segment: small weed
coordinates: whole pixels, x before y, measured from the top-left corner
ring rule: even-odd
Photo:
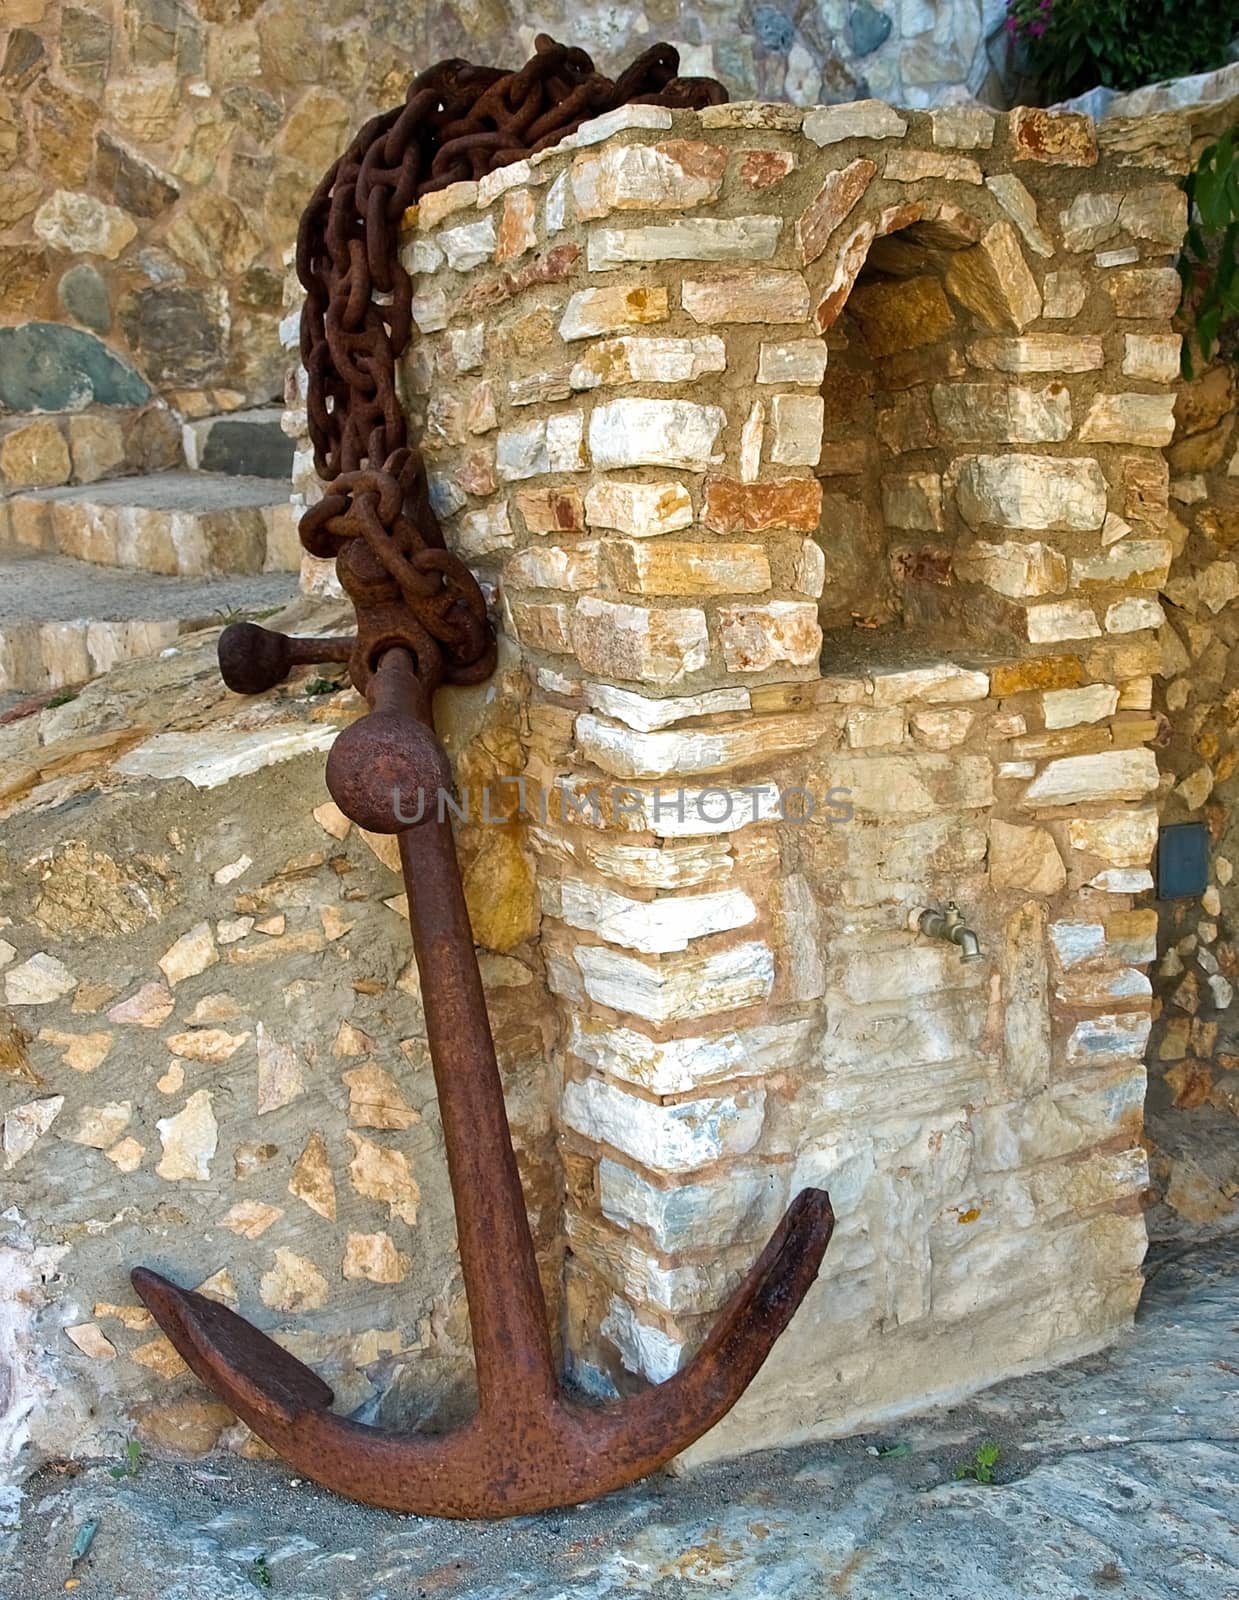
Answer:
[[[264,1554],[260,1554],[254,1560],[251,1566],[250,1573],[251,1580],[258,1589],[269,1590],[273,1587],[273,1580]]]
[[[131,1440],[127,1444],[123,1464],[110,1468],[110,1474],[114,1479],[137,1478],[141,1463],[142,1447],[138,1440]]]
[[[79,690],[60,690],[51,696],[46,703],[46,709],[54,709],[74,701],[79,697]]]
[[[304,687],[304,693],[308,696],[321,696],[336,692],[340,687],[339,683],[325,678],[316,676],[308,680]]]
[[[956,1467],[955,1476],[957,1480],[969,1479],[983,1485],[991,1485],[994,1481],[994,1468],[1000,1456],[1000,1451],[998,1445],[988,1442],[977,1447],[971,1462],[962,1464]]]

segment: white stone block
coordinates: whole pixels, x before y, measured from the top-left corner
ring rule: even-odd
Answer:
[[[713,893],[635,900],[599,884],[573,878],[544,879],[540,886],[544,911],[575,928],[595,934],[610,943],[653,955],[685,950],[692,940],[743,927],[757,920],[757,908],[742,889],[730,888]]]
[[[579,413],[571,412],[500,430],[496,445],[496,473],[503,481],[516,481],[549,473],[578,471],[585,465],[582,441],[583,420]]]
[[[593,1076],[582,1083],[572,1082],[566,1086],[561,1103],[561,1121],[579,1134],[620,1151],[654,1171],[673,1173],[696,1170],[723,1158],[742,1155],[754,1147],[761,1134],[766,1096],[764,1090],[743,1090],[734,1095],[708,1097],[666,1105],[642,1098]]]
[[[1136,800],[1158,789],[1159,778],[1155,753],[1151,750],[1139,748],[1068,757],[1050,761],[1025,792],[1025,804],[1042,806],[1069,805],[1098,800]]]
[[[693,207],[718,196],[725,167],[725,152],[714,146],[679,141],[652,145],[617,145],[576,157],[569,172],[576,217],[583,220],[602,218],[613,210],[673,210]]]
[[[773,955],[768,946],[756,940],[702,954],[688,954],[656,961],[643,961],[603,946],[578,946],[573,953],[588,995],[599,1004],[659,1023],[683,1021],[729,1011],[766,1000],[772,990],[774,973]]]
[[[802,1065],[816,1028],[809,1020],[762,1024],[710,1034],[657,1041],[630,1028],[610,1024],[578,1011],[571,1015],[569,1047],[583,1061],[609,1077],[623,1079],[659,1097],[693,1092],[702,1086],[737,1078],[759,1078],[773,1072],[792,1072]]]
[[[576,719],[577,744],[585,758],[612,775],[621,778],[653,778],[671,775],[698,776],[760,762],[766,766],[782,755],[809,748],[820,741],[824,729],[816,715],[749,717],[730,726],[689,728],[677,731],[643,731],[622,727],[587,714]]]
[[[589,421],[589,446],[595,466],[605,470],[649,465],[703,471],[716,459],[715,448],[727,418],[721,408],[680,400],[624,398],[595,407]]]
[[[823,396],[780,393],[774,396],[771,403],[772,429],[770,459],[784,465],[816,465],[821,455],[825,404]]]
[[[685,1343],[656,1326],[641,1320],[626,1300],[613,1297],[599,1330],[617,1349],[625,1369],[656,1384],[664,1382],[677,1372],[686,1354]]]
[[[829,106],[816,106],[805,113],[802,125],[804,135],[820,147],[852,139],[875,139],[902,138],[907,129],[907,122],[890,107],[876,98]]]
[[[458,272],[467,272],[493,257],[497,240],[494,216],[488,215],[479,220],[440,232],[437,236],[437,242],[445,256],[449,267]]]
[[[990,523],[1013,528],[1088,531],[1100,528],[1106,515],[1107,486],[1099,463],[1091,458],[1054,458],[1015,452],[1004,455],[986,455],[964,458],[960,464],[957,498],[961,513],[971,527]]]
[[[720,713],[747,712],[751,706],[749,690],[741,688],[704,691],[697,695],[654,698],[605,684],[586,685],[586,699],[591,708],[640,732],[654,732],[692,718]]]
[[[590,486],[585,497],[585,518],[589,526],[614,529],[634,537],[650,537],[679,530],[692,524],[694,517],[691,497],[687,488],[679,482],[626,482],[605,479]]]
[[[590,232],[587,249],[588,270],[593,272],[610,270],[634,262],[656,263],[671,260],[717,261],[768,260],[774,255],[783,223],[779,216],[761,215],[723,219],[691,218],[624,229],[595,228]]]
[[[787,383],[819,387],[824,379],[827,363],[827,345],[822,339],[804,339],[782,342],[761,342],[757,380],[761,384]]]
[[[602,1214],[622,1227],[640,1227],[651,1237],[656,1248],[664,1253],[715,1250],[737,1241],[765,1240],[782,1215],[788,1191],[788,1168],[730,1168],[722,1178],[709,1182],[661,1187],[627,1166],[604,1156],[598,1170]]]
[[[707,374],[721,372],[726,368],[726,350],[722,339],[712,334],[685,339],[653,336],[627,336],[595,343],[571,369],[570,382],[573,389],[579,391],[621,383],[687,383]]]
[[[1061,729],[1099,721],[1113,715],[1117,709],[1118,689],[1113,685],[1095,684],[1080,688],[1046,692],[1042,697],[1046,729]]]

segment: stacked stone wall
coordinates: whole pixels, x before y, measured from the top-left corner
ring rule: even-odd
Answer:
[[[901,112],[870,101],[847,107],[731,106],[696,115],[630,107],[528,164],[431,196],[406,219],[418,332],[400,381],[421,430],[448,542],[482,574],[504,635],[506,670],[495,685],[441,701],[468,816],[459,829],[466,883],[546,1269],[574,1373],[601,1393],[665,1375],[700,1337],[791,1194],[809,1182],[830,1187],[840,1223],[820,1282],[748,1398],[697,1456],[841,1430],[1102,1344],[1131,1318],[1144,1246],[1142,1111],[1157,915],[1143,903],[1156,831],[1159,588],[1171,556],[1165,450],[1174,428],[1173,258],[1183,223],[1181,134],[1034,112]],[[122,1270],[140,1257],[224,1294],[339,1381],[341,1408],[407,1422],[428,1389],[444,1415],[463,1399],[467,1355],[441,1168],[417,1037],[394,875],[375,879],[374,850],[323,807],[318,759],[262,777],[281,750],[321,747],[357,702],[276,697],[226,706],[205,651],[125,675],[167,672],[182,687],[159,704],[103,684],[3,736],[12,762],[3,979],[15,1030],[4,1105],[6,1159],[18,1213],[5,1262],[24,1295],[15,1392],[61,1395],[38,1425],[43,1447],[98,1440],[93,1414],[139,1417],[153,1439],[237,1439],[139,1321]],[[955,898],[978,935],[981,961],[914,931],[915,913]],[[125,939],[58,910],[80,867]],[[399,1343],[346,1343],[360,1329],[398,1329]],[[307,561],[306,588],[328,589],[328,572]],[[303,448],[297,493],[317,493]],[[275,1150],[252,1172],[249,1145]]]
[[[841,1223],[823,1280],[752,1394],[699,1454],[857,1426],[917,1400],[1104,1341],[1135,1305],[1143,1243],[1140,1125],[1156,913],[1140,906],[1157,831],[1152,673],[1168,562],[1166,447],[1174,426],[1176,251],[1184,224],[1185,134],[1024,111],[998,118],[969,107],[918,117],[872,103],[841,108],[729,107],[694,116],[633,109],[523,167],[432,197],[407,219],[420,339],[406,367],[449,540],[485,575],[533,677],[526,790],[546,812],[532,818],[548,983],[565,1010],[560,1121],[567,1176],[567,1342],[579,1375],[603,1388],[667,1374],[699,1338],[791,1193],[820,1181],[836,1195]],[[977,927],[986,956],[973,965],[908,928],[916,909],[955,898]]]

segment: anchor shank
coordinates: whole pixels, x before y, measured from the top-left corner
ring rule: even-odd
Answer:
[[[472,1329],[481,1412],[511,1414],[515,1408],[541,1410],[554,1401],[558,1388],[544,1302],[450,824],[439,819],[435,796],[426,797],[427,819],[398,835],[412,931],[456,1215],[458,1241]],[[375,702],[429,720],[425,699],[404,651],[392,651],[383,659]],[[403,658],[404,667],[388,668],[393,655]]]

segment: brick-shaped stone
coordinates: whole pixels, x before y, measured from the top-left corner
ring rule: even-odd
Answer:
[[[559,325],[559,335],[567,342],[621,331],[626,327],[652,324],[666,320],[669,314],[668,293],[664,286],[637,285],[630,287],[603,287],[580,290],[570,297]]]
[[[1094,395],[1078,435],[1082,441],[1144,445],[1164,447],[1171,443],[1175,430],[1174,414],[1175,398],[1173,394],[1155,395],[1141,393],[1107,394]]]
[[[606,543],[606,557],[613,586],[625,592],[644,595],[714,595],[763,593],[772,586],[769,563],[764,546],[748,544],[625,541],[619,540]]]
[[[598,219],[617,209],[676,210],[690,208],[718,197],[728,156],[724,148],[701,141],[675,140],[649,145],[615,145],[576,156],[570,170],[570,184],[577,217],[583,220]]]
[[[708,658],[708,630],[704,613],[696,608],[654,609],[587,596],[578,600],[571,622],[572,644],[582,670],[603,677],[666,685],[679,682],[705,665]]]
[[[821,518],[822,492],[820,483],[815,478],[787,478],[748,483],[726,478],[709,478],[706,485],[702,522],[708,528],[718,533],[757,532],[784,529],[814,532]]]
[[[683,308],[692,319],[703,324],[730,323],[779,323],[802,322],[807,319],[810,301],[808,286],[801,273],[771,269],[751,269],[684,279],[681,292]]]
[[[719,625],[725,663],[729,670],[745,672],[764,671],[784,663],[799,667],[815,665],[821,655],[822,634],[815,605],[802,602],[774,601],[762,606],[723,606],[719,612]]]
[[[824,400],[822,396],[781,393],[774,395],[771,406],[770,460],[783,465],[816,465],[820,457],[824,422]]]
[[[960,463],[957,499],[963,519],[973,528],[988,523],[1013,528],[1088,531],[1100,528],[1107,510],[1106,482],[1098,463],[1090,458],[1047,457],[1015,452],[1003,455],[984,455],[964,458]]]
[[[822,385],[827,364],[827,345],[822,339],[804,339],[785,342],[761,342],[757,378],[758,384],[798,384],[816,388]]]
[[[630,398],[616,400],[595,408],[589,420],[589,445],[594,464],[603,470],[648,465],[703,471],[715,457],[715,447],[727,419],[721,408],[687,401]]]
[[[589,526],[614,529],[635,537],[645,538],[676,531],[690,525],[693,520],[692,500],[688,490],[680,483],[621,482],[609,478],[592,485],[586,494],[584,514]]]
[[[1070,437],[1072,422],[1070,395],[1064,384],[1051,384],[1040,390],[998,383],[956,383],[934,385],[930,396],[937,421],[945,436],[958,441],[975,443],[994,442],[1026,443],[1059,442]]]
[[[654,263],[671,260],[712,261],[741,260],[767,260],[775,253],[783,221],[778,216],[762,215],[726,219],[692,218],[625,229],[595,228],[590,234],[586,253],[590,272],[610,270],[631,263]]]
[[[726,351],[722,339],[709,335],[692,338],[677,338],[642,335],[602,340],[590,346],[570,370],[571,389],[580,390],[626,383],[687,383],[705,375],[726,370]]]

